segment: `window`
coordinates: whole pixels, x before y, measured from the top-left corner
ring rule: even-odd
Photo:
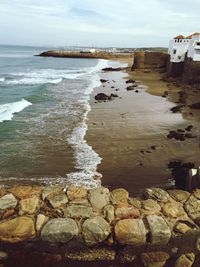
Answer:
[[[196,45],[199,46],[200,46],[200,42],[197,42]]]
[[[176,49],[174,49],[173,52],[174,56],[176,53]]]

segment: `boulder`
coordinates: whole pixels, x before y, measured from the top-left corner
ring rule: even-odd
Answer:
[[[174,229],[175,231],[180,233],[183,234],[187,233],[189,231],[193,229],[187,224],[183,222],[179,222],[175,225]]]
[[[151,198],[159,202],[163,202],[164,203],[169,201],[170,197],[168,193],[164,190],[160,188],[152,188],[150,189],[146,189],[144,192],[144,194],[147,198]]]
[[[0,241],[8,242],[11,243],[15,243],[30,239],[31,238],[35,237],[35,230],[34,223],[33,219],[27,216],[19,216],[19,217],[3,222],[0,223]]]
[[[142,253],[141,255],[141,259],[144,265],[144,266],[149,267],[161,267],[165,266],[166,261],[170,258],[170,255],[167,253],[163,251],[155,251],[157,252],[152,252]]]
[[[198,219],[199,221],[200,215],[200,200],[195,197],[192,195],[191,195],[187,202],[185,204],[185,210],[191,219],[194,220]]]
[[[104,215],[106,220],[110,223],[114,220],[114,207],[112,205],[108,205],[104,207]]]
[[[48,196],[53,195],[57,195],[61,193],[63,193],[63,188],[59,186],[47,186],[49,187],[45,187],[42,193],[42,199],[45,200]]]
[[[131,83],[135,83],[136,81],[132,79],[128,79],[130,80],[126,80],[126,84]]]
[[[184,254],[179,257],[176,262],[174,267],[192,267],[193,264],[195,260],[195,254],[193,253],[186,253],[188,254]]]
[[[117,240],[120,244],[135,245],[140,245],[145,244],[146,240],[146,231],[145,226],[142,220],[140,219],[125,219],[117,222],[117,223],[115,226],[115,236]]]
[[[15,196],[20,199],[29,198],[33,196],[38,196],[38,197],[40,196],[43,189],[43,187],[41,186],[15,186],[17,187],[13,187],[7,190],[10,192]]]
[[[61,207],[68,203],[68,199],[65,193],[61,192],[63,193],[60,193],[56,195],[52,195],[52,194],[47,197],[48,200],[53,208],[56,209]]]
[[[20,200],[19,205],[19,213],[20,215],[27,214],[31,215],[32,214],[36,213],[36,212],[40,207],[40,202],[38,197],[36,196],[34,196],[32,197]]]
[[[102,101],[108,100],[109,98],[109,96],[104,93],[99,93],[95,96],[95,100]]]
[[[38,233],[49,219],[48,217],[42,214],[38,214],[37,216],[36,223],[36,231],[38,231]]]
[[[68,207],[64,209],[64,216],[66,217],[77,218],[75,219],[82,218],[89,218],[91,216],[92,212],[92,208],[90,207],[78,205],[72,205],[68,206]]]
[[[87,197],[87,189],[83,188],[85,187],[79,186],[70,186],[67,191],[67,195],[69,199],[69,200],[73,201],[74,200],[85,198]]]
[[[198,199],[200,199],[200,189],[195,189],[193,193],[194,196]]]
[[[140,200],[137,198],[129,198],[128,201],[129,204],[139,209],[141,209],[142,205],[141,200]]]
[[[171,218],[176,218],[185,216],[186,214],[183,208],[180,203],[178,203],[174,201],[173,202],[169,202],[164,204],[163,207],[163,214]]]
[[[1,211],[11,208],[15,208],[17,204],[17,200],[14,196],[14,195],[10,193],[11,194],[7,194],[0,198],[0,211]]]
[[[66,243],[72,239],[76,236],[78,236],[78,231],[79,233],[78,227],[76,223],[73,219],[69,218],[55,218],[57,219],[52,219],[47,222],[43,228],[41,232],[41,238],[46,241],[48,241],[54,243],[58,242],[61,243]]]
[[[100,79],[101,83],[105,83],[109,81],[105,79]]]
[[[0,220],[5,220],[11,217],[12,217],[12,216],[17,214],[17,211],[15,209],[11,208],[4,210],[0,215]]]
[[[117,205],[125,204],[128,205],[128,201],[129,195],[128,191],[122,188],[117,188],[119,189],[114,189],[111,193],[111,200],[112,204]]]
[[[154,215],[150,215],[146,217],[149,225],[150,230],[151,242],[154,245],[159,245],[163,246],[167,244],[171,237],[171,232],[169,227],[166,222],[161,216]]]
[[[169,195],[175,200],[182,203],[186,202],[190,196],[190,193],[186,191],[182,190],[175,189],[171,190],[168,190]]]
[[[161,207],[160,206],[156,201],[152,199],[149,199],[142,202],[142,214],[146,215],[150,215],[157,214],[161,211]]]
[[[103,218],[100,216],[98,216],[91,219],[88,219],[83,223],[82,230],[83,228],[82,233],[84,239],[88,246],[89,245],[94,245],[99,243],[103,241],[110,235],[111,231],[109,223]]]
[[[123,207],[118,207],[115,209],[115,213],[116,217],[121,219],[136,218],[140,217],[140,212],[136,207],[132,206],[125,206]]]
[[[0,198],[5,195],[7,194],[7,189],[3,187],[0,187]]]
[[[107,188],[99,187],[100,188],[96,188],[89,190],[88,197],[91,204],[94,210],[100,210],[104,208],[105,206],[109,204],[110,193],[108,189]]]

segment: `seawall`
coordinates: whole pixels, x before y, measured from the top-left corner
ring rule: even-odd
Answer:
[[[199,266],[200,260],[200,188],[190,193],[182,190],[172,189],[167,191],[159,188],[146,189],[139,197],[133,199],[125,189],[119,188],[112,191],[103,187],[93,189],[71,186],[67,189],[57,186],[42,187],[38,186],[19,186],[0,189],[0,266],[67,266],[72,264],[79,267],[81,262],[87,264],[93,263],[97,266],[107,263],[111,266],[141,266],[156,267],[168,266],[172,267],[195,266]]]

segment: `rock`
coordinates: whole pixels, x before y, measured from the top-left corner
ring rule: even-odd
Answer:
[[[141,209],[142,204],[140,200],[136,198],[129,198],[128,201],[129,204],[139,209]]]
[[[145,244],[146,240],[146,230],[143,221],[140,219],[125,219],[117,222],[117,223],[115,226],[115,236],[117,240],[120,244],[135,245],[140,245]]]
[[[151,242],[154,245],[163,245],[163,246],[167,244],[171,236],[171,232],[169,227],[165,221],[161,216],[154,215],[150,215],[146,217],[149,225],[150,230]]]
[[[9,193],[11,194],[7,194],[0,198],[0,211],[2,211],[9,208],[15,208],[17,204],[17,199],[12,195],[14,194]]]
[[[65,193],[61,193],[57,195],[49,195],[47,198],[53,208],[56,209],[61,207],[68,203],[68,199]]]
[[[199,252],[200,250],[200,237],[198,237],[196,241],[196,248]]]
[[[152,189],[147,189],[144,191],[144,195],[148,198],[151,198],[159,202],[163,202],[164,203],[169,201],[170,197],[168,193],[164,190],[159,188],[150,188]]]
[[[101,210],[102,209],[107,205],[109,204],[110,193],[108,189],[107,188],[99,187],[100,188],[96,188],[89,190],[88,197],[91,204],[93,208],[93,209],[97,210]]]
[[[103,241],[108,237],[111,232],[110,226],[106,220],[99,216],[98,216],[91,219],[87,219],[83,224],[82,229],[83,229],[82,234],[84,239],[88,246],[89,245],[94,245]]]
[[[95,96],[95,100],[102,101],[110,99],[109,98],[109,96],[104,93],[99,93]]]
[[[128,206],[128,201],[129,195],[128,191],[122,188],[117,188],[119,189],[114,189],[111,193],[111,200],[112,204],[117,205],[123,204],[127,204]]]
[[[109,81],[105,79],[100,79],[101,83],[105,83]]]
[[[38,233],[49,219],[48,217],[42,214],[38,214],[37,216],[36,223],[36,231],[38,231]]]
[[[108,67],[106,68],[101,69],[104,71],[120,71],[123,69],[119,67],[119,68]]]
[[[17,187],[13,187],[8,190],[10,192],[18,198],[20,199],[29,198],[33,196],[37,196],[39,197],[43,189],[43,187],[41,186],[15,186]]]
[[[110,223],[114,220],[114,207],[112,205],[108,205],[104,207],[104,215],[106,220]]]
[[[32,214],[36,213],[36,212],[40,207],[40,202],[38,197],[36,196],[33,197],[20,200],[19,205],[19,213],[20,215],[27,214],[31,215]]]
[[[163,209],[163,214],[171,218],[175,218],[185,216],[186,214],[182,206],[180,206],[182,205],[174,201],[173,202],[169,202],[164,204]]]
[[[189,125],[184,129],[187,131],[191,131],[193,127],[193,125]]]
[[[168,190],[169,195],[175,200],[180,202],[183,203],[187,201],[190,196],[190,193],[186,191],[182,190],[174,189],[172,190]]]
[[[192,267],[193,264],[195,260],[195,254],[193,253],[186,253],[188,254],[184,254],[180,256],[177,260],[175,264],[175,267]]]
[[[131,83],[135,83],[136,81],[132,79],[128,79],[130,80],[126,80],[126,84]]]
[[[33,219],[27,216],[19,216],[19,217],[3,222],[0,223],[0,241],[8,242],[11,243],[15,243],[30,239],[31,238],[35,237],[35,230],[34,223]]]
[[[121,219],[136,218],[140,217],[140,213],[138,209],[132,206],[127,206],[123,207],[118,207],[115,209],[115,213],[116,217],[120,218]]]
[[[192,195],[191,195],[187,202],[185,204],[185,209],[187,213],[192,220],[195,220],[199,218],[200,216],[200,200],[196,198]]]
[[[8,258],[8,254],[5,252],[4,251],[0,251],[0,261],[5,260]]]
[[[141,259],[144,265],[144,266],[151,267],[163,267],[168,259],[170,258],[170,255],[168,253],[161,251],[155,251],[157,252],[152,252],[142,253],[141,255]]]
[[[79,231],[76,223],[73,219],[69,218],[55,218],[57,219],[52,219],[47,222],[43,228],[41,232],[41,238],[46,241],[52,242],[53,243],[57,242],[62,243],[66,243],[72,239],[76,236],[77,236]]]
[[[48,196],[53,195],[60,195],[58,194],[63,193],[63,188],[59,186],[48,186],[47,188],[46,186],[42,193],[42,199],[45,200]]]
[[[150,215],[157,214],[161,211],[161,208],[159,204],[155,201],[151,199],[149,199],[142,202],[142,214],[146,215]]]
[[[180,232],[178,233],[184,234],[189,231],[193,229],[185,223],[183,222],[178,222],[174,229],[176,232]]]
[[[137,88],[137,85],[132,85],[130,86],[129,86],[125,89],[128,91],[134,90],[136,86]]]
[[[70,205],[76,205],[87,206],[91,206],[88,200],[89,199],[77,199],[70,201]]]
[[[200,199],[200,189],[195,189],[193,193],[194,196],[198,199]]]
[[[171,108],[170,111],[172,111],[174,113],[180,112],[185,105],[181,105],[183,104],[179,105],[178,105]]]
[[[69,200],[73,201],[74,200],[85,198],[87,197],[87,191],[84,187],[78,186],[70,186],[67,191],[67,195],[69,199]]]
[[[2,214],[0,216],[0,220],[5,220],[14,215],[16,215],[16,213],[15,209],[12,208],[4,210]]]
[[[5,195],[7,194],[7,192],[6,188],[2,187],[0,187],[0,198]]]
[[[91,216],[92,212],[92,208],[90,207],[78,205],[72,205],[68,206],[68,207],[64,209],[64,215],[65,217],[78,218],[76,219],[81,218],[89,218]]]

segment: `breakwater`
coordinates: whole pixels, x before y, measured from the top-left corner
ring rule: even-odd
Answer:
[[[60,266],[64,263],[72,262],[75,267],[76,263],[91,262],[107,262],[114,266],[130,264],[134,266],[167,266],[174,267],[191,266],[194,262],[199,263],[200,243],[200,189],[196,189],[191,193],[182,190],[172,189],[167,191],[159,188],[146,189],[139,197],[131,197],[126,189],[120,188],[111,191],[103,187],[88,189],[81,187],[71,186],[66,189],[59,186],[42,187],[38,186],[16,186],[16,187],[0,189],[0,258],[1,266],[12,266],[14,260],[16,266],[34,266],[31,259],[30,255],[38,255],[37,258],[41,260],[42,255],[52,263],[56,261],[56,265],[50,266]],[[49,266],[43,262],[41,266]]]

